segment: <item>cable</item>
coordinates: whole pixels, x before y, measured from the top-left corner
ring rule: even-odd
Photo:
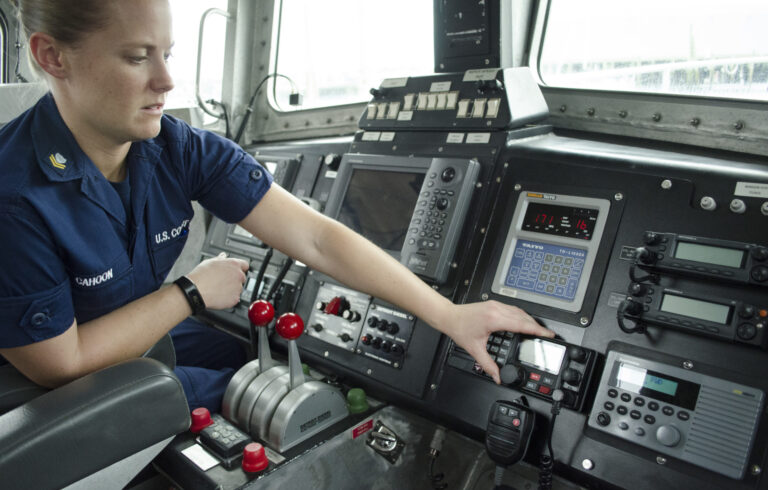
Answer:
[[[640,283],[647,281],[651,281],[655,284],[658,284],[660,279],[659,275],[651,273],[637,278],[635,268],[638,264],[634,263],[630,265],[629,274],[630,278],[633,282]]]
[[[222,116],[225,122],[225,138],[231,139],[230,125],[229,120],[228,112],[225,104],[221,102],[217,101],[213,99],[208,99],[206,103],[217,106],[221,107],[222,111]]]
[[[257,274],[256,279],[252,293],[251,298],[251,302],[255,301],[259,296],[259,292],[261,288],[264,274],[273,254],[273,248],[269,247],[262,261],[262,263]]]
[[[287,257],[281,268],[270,289],[266,297],[267,301],[271,301],[279,289],[282,282],[288,271],[294,262],[294,259]]]
[[[267,75],[258,83],[250,99],[246,108],[245,114],[239,126],[233,141],[238,144],[241,138],[251,114],[253,111],[253,105],[257,95],[264,83],[271,78],[283,77],[290,82],[292,91],[296,92],[296,86],[292,79],[285,75],[274,72]]]
[[[555,460],[552,445],[552,439],[556,418],[559,413],[564,394],[561,389],[555,389],[552,395],[553,401],[551,409],[552,418],[550,420],[547,436],[547,443],[548,455],[542,455],[540,461],[539,484],[538,490],[550,490],[553,477],[553,469]]]
[[[430,444],[430,449],[429,453],[430,457],[430,463],[428,469],[428,478],[434,490],[442,490],[447,488],[448,484],[443,481],[444,477],[444,473],[434,474],[434,464],[441,451],[445,435],[445,429],[439,425],[436,429]]]
[[[626,333],[632,334],[633,333],[645,333],[645,327],[639,319],[632,319],[636,322],[634,327],[630,327],[625,324],[625,320],[627,312],[631,315],[636,315],[642,307],[640,304],[628,298],[622,301],[617,310],[617,321],[621,330]]]

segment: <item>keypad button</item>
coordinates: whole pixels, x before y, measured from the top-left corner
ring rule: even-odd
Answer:
[[[662,412],[664,415],[671,416],[674,414],[674,409],[668,406],[664,406],[662,409]]]
[[[651,425],[655,424],[656,420],[654,416],[650,415],[645,415],[643,418],[644,422],[650,425]]]
[[[615,398],[618,396],[618,392],[616,389],[612,388],[610,388],[607,393],[610,398]]]
[[[627,402],[628,402],[631,400],[631,396],[627,393],[622,393],[620,397],[622,401]]]
[[[628,410],[626,406],[620,405],[617,409],[617,413],[619,413],[621,415],[626,415],[628,412]]]

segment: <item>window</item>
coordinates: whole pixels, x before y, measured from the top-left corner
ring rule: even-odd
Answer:
[[[303,97],[303,105],[299,107],[288,106],[287,101],[292,89],[291,82],[282,77],[274,77],[270,83],[271,104],[278,110],[308,109],[362,102],[370,98],[369,88],[380,86],[382,79],[432,73],[434,64],[433,43],[433,0],[390,0],[386,2],[367,0],[283,0],[276,2],[276,18],[280,15],[280,24],[271,61],[273,71],[289,78]]]
[[[227,9],[227,0],[170,0],[173,25],[174,45],[169,63],[170,71],[176,87],[168,94],[167,108],[191,107],[197,105],[194,91],[196,71],[199,23],[204,12],[210,8]],[[200,90],[203,100],[213,99],[220,100],[222,92],[223,69],[225,42],[226,18],[218,15],[211,15],[206,22],[204,36],[204,47],[201,60],[201,69]]]
[[[8,31],[8,23],[4,12],[0,9],[0,83],[9,83],[8,72],[8,65],[9,51],[8,38],[9,40]]]
[[[715,0],[647,0],[640,2],[609,0],[551,0],[538,68],[541,80],[551,86],[639,92],[649,92],[768,100],[768,3],[763,0],[733,0],[726,2]]]

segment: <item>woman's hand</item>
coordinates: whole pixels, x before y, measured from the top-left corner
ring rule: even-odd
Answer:
[[[551,338],[555,336],[554,332],[545,328],[540,325],[522,309],[491,300],[479,303],[474,303],[462,305],[453,305],[453,309],[448,314],[441,330],[447,334],[461,347],[466,350],[496,383],[500,384],[499,368],[487,352],[486,347],[490,334],[499,331],[507,331]]]
[[[234,258],[227,258],[223,251],[219,256],[204,260],[193,269],[187,276],[197,287],[208,309],[224,309],[233,307],[239,302],[249,267],[248,262]]]

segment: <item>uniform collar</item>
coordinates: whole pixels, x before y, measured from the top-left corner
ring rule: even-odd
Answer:
[[[35,115],[32,125],[32,140],[36,154],[37,162],[45,176],[52,182],[64,182],[82,179],[80,189],[89,198],[122,224],[126,224],[126,213],[119,196],[103,175],[79,146],[71,132],[62,119],[51,93],[49,92],[37,103]],[[135,213],[143,208],[151,180],[163,146],[158,140],[153,139],[133,143],[126,158],[132,177],[132,209]],[[141,214],[133,214],[138,218]]]

